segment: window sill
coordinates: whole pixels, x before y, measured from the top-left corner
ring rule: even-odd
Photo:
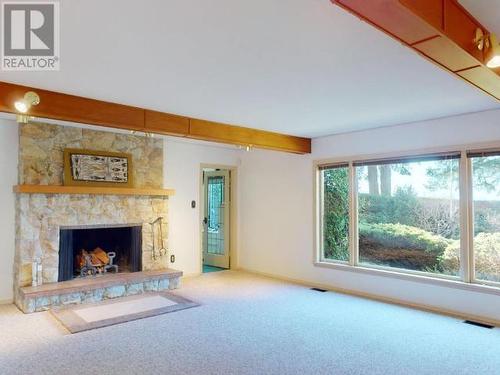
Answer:
[[[476,283],[466,283],[450,276],[437,276],[433,277],[424,275],[399,272],[395,270],[391,270],[365,267],[361,266],[352,266],[348,264],[324,261],[314,261],[314,266],[318,267],[341,270],[342,271],[379,276],[421,283],[429,284],[468,291],[471,291],[500,296],[500,288],[493,286]]]

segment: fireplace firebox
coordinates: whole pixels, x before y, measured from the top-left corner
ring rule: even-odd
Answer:
[[[64,281],[79,277],[85,277],[112,272],[138,272],[142,270],[142,225],[118,226],[99,227],[60,227],[59,256],[59,270],[58,281]]]

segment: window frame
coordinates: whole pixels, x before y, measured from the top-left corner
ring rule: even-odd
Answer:
[[[329,163],[325,164],[317,165],[317,187],[319,199],[317,200],[318,204],[317,211],[318,209],[318,215],[317,220],[319,229],[319,233],[317,233],[317,257],[322,262],[334,262],[345,265],[350,264],[352,255],[351,248],[352,244],[351,237],[351,219],[352,215],[351,198],[351,163]],[[348,168],[349,188],[349,228],[348,239],[349,261],[337,260],[325,258],[323,248],[324,250],[324,238],[323,234],[324,222],[324,180],[324,175],[320,172],[332,168]]]
[[[313,266],[388,277],[433,284],[500,295],[500,282],[478,280],[475,275],[473,237],[472,233],[474,229],[472,167],[471,159],[468,155],[472,153],[500,152],[500,141],[491,143],[481,143],[466,145],[378,154],[362,155],[339,158],[313,160],[314,218],[314,257]],[[460,271],[458,276],[437,274],[426,272],[384,266],[372,265],[359,264],[358,204],[358,195],[356,169],[356,163],[408,159],[417,159],[434,155],[445,155],[447,154],[459,154],[459,194],[460,230],[461,234],[460,243]],[[350,217],[349,228],[349,262],[325,259],[322,253],[322,246],[323,228],[321,207],[323,197],[320,193],[322,181],[320,168],[328,164],[333,165],[348,164],[349,172],[349,213]]]
[[[468,211],[469,226],[468,251],[469,261],[468,265],[470,276],[470,284],[500,288],[500,281],[481,280],[476,277],[475,257],[474,246],[474,236],[473,234],[475,230],[474,217],[474,207],[473,184],[473,177],[472,158],[479,155],[472,156],[471,154],[485,154],[482,156],[493,156],[492,154],[500,155],[500,147],[494,148],[478,148],[469,149],[464,152],[464,157],[467,163],[468,177],[467,185],[468,195],[467,207]]]

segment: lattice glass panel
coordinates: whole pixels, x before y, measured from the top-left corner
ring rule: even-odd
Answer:
[[[208,202],[207,245],[207,253],[220,255],[224,254],[224,232],[225,228],[224,217],[224,190],[225,180],[223,176],[210,176],[208,179]]]

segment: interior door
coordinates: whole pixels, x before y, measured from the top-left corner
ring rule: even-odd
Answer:
[[[204,171],[204,194],[205,198],[203,228],[203,264],[223,268],[229,268],[230,214],[230,175],[228,170],[219,170],[215,171]]]

